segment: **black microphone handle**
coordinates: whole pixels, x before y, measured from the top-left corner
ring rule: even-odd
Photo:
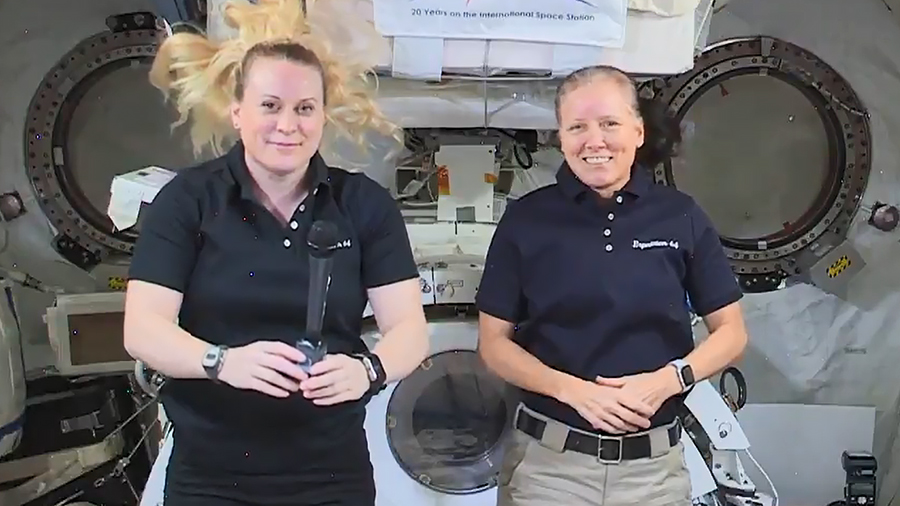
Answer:
[[[317,258],[310,255],[310,276],[308,300],[306,330],[307,338],[314,343],[321,342],[323,323],[325,313],[327,296],[329,289],[329,280],[332,269],[332,257]]]

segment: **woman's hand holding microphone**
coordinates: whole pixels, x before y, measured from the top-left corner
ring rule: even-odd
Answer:
[[[297,365],[307,360],[303,353],[291,345],[277,341],[259,341],[240,347],[227,349],[218,378],[219,380],[237,389],[254,390],[273,397],[284,398],[298,391],[301,383],[310,376]]]
[[[234,388],[257,391],[278,398],[284,398],[301,391],[303,395],[317,405],[332,405],[360,399],[370,389],[370,379],[363,361],[342,354],[326,355],[324,359],[311,366],[308,374],[298,365],[306,361],[304,354],[293,346],[277,341],[260,341],[244,346],[227,350],[218,379]]]
[[[341,354],[326,355],[324,359],[313,365],[309,370],[309,378],[299,384],[305,398],[312,400],[314,404],[324,406],[360,399],[371,387],[370,378],[365,366],[361,360]]]

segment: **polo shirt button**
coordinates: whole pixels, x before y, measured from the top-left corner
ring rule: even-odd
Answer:
[[[615,216],[614,213],[610,212],[608,215],[608,220],[612,221],[613,220]]]
[[[297,230],[299,226],[299,224],[295,221],[291,221],[290,224],[290,228],[293,230]]]
[[[611,244],[607,244],[605,247],[605,249],[607,252],[611,252],[613,250],[613,246]]]
[[[285,248],[289,248],[291,245],[291,241],[287,238],[285,238],[283,242],[283,244]]]
[[[604,230],[603,233],[604,236],[609,237],[611,234],[611,230],[608,228]]]
[[[301,204],[299,207],[299,212],[301,212],[301,213],[305,211],[305,204]]]
[[[623,202],[623,197],[620,195],[616,197],[616,202],[620,204]]]

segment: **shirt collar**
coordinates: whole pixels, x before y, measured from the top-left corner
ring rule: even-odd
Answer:
[[[576,176],[569,166],[567,162],[563,162],[558,171],[556,176],[558,185],[565,195],[574,200],[592,190]],[[623,189],[616,193],[626,193],[638,198],[644,195],[653,183],[651,176],[645,168],[635,165],[632,169],[630,179]]]
[[[256,200],[253,192],[254,184],[245,160],[245,150],[242,142],[238,141],[229,151],[226,155],[226,159],[230,177],[232,183],[239,187],[241,198],[248,200]],[[330,186],[330,179],[328,175],[328,166],[317,150],[310,160],[305,179],[311,191],[322,186]]]

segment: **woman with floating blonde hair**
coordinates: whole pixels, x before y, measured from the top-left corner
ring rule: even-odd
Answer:
[[[178,33],[161,43],[150,80],[174,101],[183,122],[190,122],[194,150],[223,150],[234,136],[238,140],[221,157],[181,171],[158,193],[143,222],[131,266],[125,313],[125,345],[131,355],[169,378],[160,395],[176,436],[165,478],[165,506],[250,505],[373,505],[375,492],[364,427],[365,401],[387,383],[407,376],[424,359],[427,348],[426,324],[420,301],[417,269],[400,212],[387,191],[366,176],[327,166],[318,152],[326,125],[361,141],[368,128],[394,132],[371,100],[366,66],[337,55],[324,26],[305,16],[298,0],[231,1],[224,10],[225,19],[237,35],[218,44],[198,34]],[[327,353],[317,362],[311,348],[297,348],[306,337],[310,254],[316,246],[334,252],[321,340]],[[383,337],[371,352],[359,338],[365,304],[369,303]],[[329,243],[322,245],[307,240],[310,229],[328,232]]]

